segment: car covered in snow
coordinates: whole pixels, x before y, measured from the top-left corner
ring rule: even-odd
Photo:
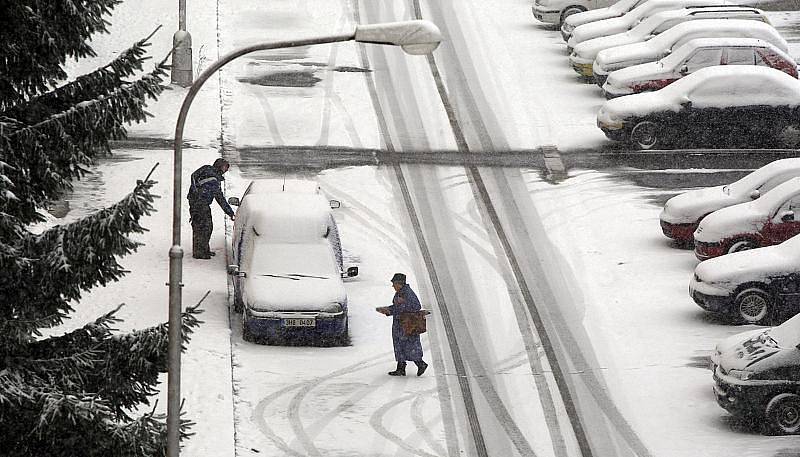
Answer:
[[[780,184],[756,200],[727,207],[714,212],[703,218],[694,234],[696,257],[701,260],[741,251],[778,244],[800,233],[800,178],[794,177]]]
[[[597,115],[597,125],[610,140],[630,142],[639,149],[652,149],[670,143],[677,144],[697,141],[719,143],[745,141],[750,145],[754,140],[788,144],[797,140],[796,132],[800,121],[800,81],[779,70],[756,66],[727,65],[703,68],[657,91],[634,94],[605,101]]]
[[[800,236],[796,236],[777,245],[739,252],[705,261],[697,265],[689,286],[690,297],[700,306],[708,311],[730,317],[740,322],[754,324],[769,324],[792,316],[800,312]]]
[[[672,197],[665,204],[659,216],[661,228],[664,235],[679,242],[687,243],[695,241],[693,234],[700,222],[706,215],[723,208],[755,200],[778,185],[794,177],[800,177],[800,158],[787,158],[771,162],[736,181],[730,184],[691,190]]]
[[[610,72],[640,64],[657,61],[665,57],[693,39],[711,37],[730,37],[757,38],[772,44],[784,52],[788,52],[788,43],[769,23],[759,21],[760,16],[755,14],[747,18],[720,20],[700,20],[681,23],[648,41],[603,50],[598,52],[593,63],[592,72],[598,85],[602,86]]]
[[[338,201],[326,199],[315,182],[303,181],[264,180],[252,182],[241,199],[230,198],[231,205],[238,205],[233,232],[232,253],[233,262],[228,267],[228,272],[233,276],[234,296],[234,310],[242,312],[242,326],[243,338],[248,341],[259,339],[280,342],[290,338],[303,341],[323,341],[345,344],[348,337],[348,322],[347,297],[342,278],[358,275],[357,267],[343,268],[340,241],[331,209],[340,206]]]
[[[800,316],[795,316],[777,327],[754,329],[725,338],[717,344],[711,356],[711,366],[714,384],[713,390],[718,404],[734,416],[753,424],[758,424],[764,434],[800,434]]]
[[[569,15],[561,22],[561,35],[565,42],[568,42],[575,28],[581,25],[606,19],[619,17],[648,0],[621,0],[609,6]]]
[[[774,68],[785,72],[796,79],[798,75],[797,64],[788,54],[769,42],[753,38],[728,37],[726,38],[702,38],[690,40],[659,61],[635,65],[610,72],[602,87],[605,97],[609,99],[620,96],[660,89],[681,78],[701,68],[717,65],[756,65]],[[599,82],[601,77],[595,75]]]
[[[695,6],[718,6],[732,3],[724,0],[649,0],[640,4],[620,17],[614,17],[584,24],[577,27],[573,30],[567,44],[568,51],[572,52],[580,43],[596,38],[625,32],[633,28],[648,17],[663,11],[679,9]]]
[[[574,14],[598,8],[605,7],[613,3],[615,0],[535,0],[532,9],[532,14],[537,20],[542,22],[560,25],[568,17]]]

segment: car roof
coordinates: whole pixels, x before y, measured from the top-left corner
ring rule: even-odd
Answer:
[[[311,180],[292,178],[277,178],[273,179],[260,179],[251,181],[246,190],[246,194],[257,194],[281,192],[307,193],[312,194],[321,193],[319,184],[315,181]]]
[[[761,92],[768,93],[781,89],[782,93],[777,95],[788,97],[787,101],[793,104],[800,104],[800,80],[793,77],[777,69],[752,65],[722,65],[702,68],[664,88],[679,93],[686,93],[704,84],[711,82],[727,85],[732,91],[738,88],[749,87],[762,87]]]
[[[300,243],[318,240],[326,236],[331,216],[331,210],[328,202],[323,195],[297,192],[275,192],[269,193],[248,194],[242,199],[240,207],[241,216],[254,231],[259,240],[271,242]]]
[[[679,41],[683,37],[691,33],[700,32],[710,35],[717,31],[728,33],[731,32],[741,33],[745,30],[751,34],[757,34],[764,38],[769,37],[771,42],[780,49],[788,49],[788,44],[786,41],[775,28],[768,24],[757,20],[735,19],[699,19],[680,23],[660,34],[647,42],[649,46],[659,47],[664,46],[670,47],[672,43]]]

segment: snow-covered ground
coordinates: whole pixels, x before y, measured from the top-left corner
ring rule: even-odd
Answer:
[[[184,303],[193,304],[210,288],[201,325],[184,357],[183,394],[196,434],[184,446],[186,456],[306,455],[472,455],[464,414],[449,366],[451,357],[437,316],[423,344],[433,365],[425,377],[390,378],[384,373],[393,367],[389,320],[373,310],[391,300],[390,276],[405,271],[426,305],[434,302],[391,167],[360,166],[314,171],[288,170],[293,175],[316,178],[344,206],[336,212],[345,250],[361,261],[360,276],[346,284],[350,300],[352,346],[341,348],[269,347],[242,342],[239,318],[228,313],[224,254],[207,261],[190,259],[188,215],[184,206]],[[642,188],[616,170],[571,170],[567,179],[555,185],[542,180],[540,170],[521,170],[529,195],[549,238],[558,256],[552,260],[570,272],[580,311],[575,317],[590,339],[599,365],[597,369],[616,405],[654,456],[774,455],[797,448],[797,438],[764,437],[731,422],[711,396],[711,373],[702,367],[715,341],[748,328],[727,326],[707,317],[687,296],[688,277],[697,261],[690,251],[673,248],[660,232],[654,195],[680,190]],[[348,43],[254,56],[224,70],[220,79],[212,78],[194,103],[185,136],[195,148],[184,150],[184,176],[216,156],[220,136],[233,156],[237,147],[324,145],[373,148],[385,144],[362,72],[341,70],[363,67],[359,48]],[[528,0],[474,2],[453,11],[453,23],[465,26],[465,36],[481,38],[466,47],[476,65],[471,84],[486,84],[487,102],[512,149],[529,149],[553,143],[563,150],[600,146],[606,142],[593,117],[603,97],[596,86],[580,84],[569,66],[559,33],[533,22]],[[463,168],[405,168],[421,176],[431,194],[432,210],[451,220],[454,232],[441,234],[443,245],[457,246],[467,263],[453,268],[462,273],[452,281],[476,292],[475,302],[459,307],[461,314],[487,325],[468,324],[477,343],[473,363],[483,363],[491,389],[475,378],[478,406],[495,414],[484,423],[494,455],[522,455],[526,445],[538,455],[554,455],[538,394],[545,392],[530,376],[537,361],[516,320],[491,240],[480,216]],[[93,178],[72,197],[69,218],[118,199],[158,161],[158,212],[146,221],[145,248],[121,262],[133,272],[117,284],[92,292],[73,315],[75,327],[125,301],[122,329],[137,328],[166,320],[167,274],[171,208],[171,151],[157,150],[116,150],[116,160],[101,161]],[[199,69],[220,54],[251,41],[339,32],[353,23],[352,2],[271,2],[265,5],[230,0],[190,2],[189,24]],[[370,61],[375,78],[410,88],[392,96],[428,117],[408,121],[407,132],[396,127],[404,119],[390,119],[390,129],[401,145],[425,141],[442,148],[454,145],[423,59],[406,57],[394,49],[385,51],[386,61]],[[121,4],[112,20],[114,37],[96,42],[101,62],[168,19],[152,49],[157,57],[169,48],[175,15],[153,0]],[[132,136],[170,139],[178,106],[186,90],[174,86],[151,110],[157,117],[147,124],[131,128]],[[239,195],[249,179],[282,174],[250,165],[229,171],[227,195]],[[260,78],[288,72],[311,86],[277,87],[252,83]],[[225,253],[222,211],[215,210],[214,251]],[[774,12],[769,18],[784,31],[798,22],[797,13]],[[507,440],[508,424],[499,419],[497,403],[505,406],[521,434]],[[395,4],[381,12],[407,18],[409,5]],[[397,60],[409,63],[399,74]],[[494,393],[500,403],[482,398]]]

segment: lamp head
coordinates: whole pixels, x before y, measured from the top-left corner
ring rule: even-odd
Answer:
[[[441,33],[437,26],[430,21],[422,20],[411,20],[398,22],[369,24],[356,26],[355,41],[367,43],[398,45],[408,54],[417,55],[428,54],[437,48],[442,39]]]

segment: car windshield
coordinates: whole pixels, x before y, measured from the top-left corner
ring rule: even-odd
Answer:
[[[780,170],[779,164],[776,162],[756,170],[740,179],[726,186],[724,190],[729,194],[740,195],[747,193],[759,187],[771,177],[775,174],[776,169]]]
[[[796,346],[800,341],[800,314],[788,320],[779,326],[764,331],[776,342],[778,346],[785,348]]]
[[[636,6],[642,3],[645,0],[621,0],[610,7],[610,9],[616,12],[623,13],[629,11]]]
[[[660,14],[656,14],[647,18],[643,20],[639,23],[632,29],[631,28],[630,34],[634,36],[644,37],[650,34],[657,28],[667,20],[666,17]]]
[[[312,244],[299,244],[287,243],[283,244],[257,243],[253,250],[253,259],[251,267],[251,274],[256,276],[260,275],[293,280],[304,278],[329,279],[339,272],[336,264],[331,246],[325,241]]]
[[[660,62],[664,68],[675,68],[682,63],[698,48],[691,43],[691,41],[676,49],[676,50],[667,56],[663,58]]]

